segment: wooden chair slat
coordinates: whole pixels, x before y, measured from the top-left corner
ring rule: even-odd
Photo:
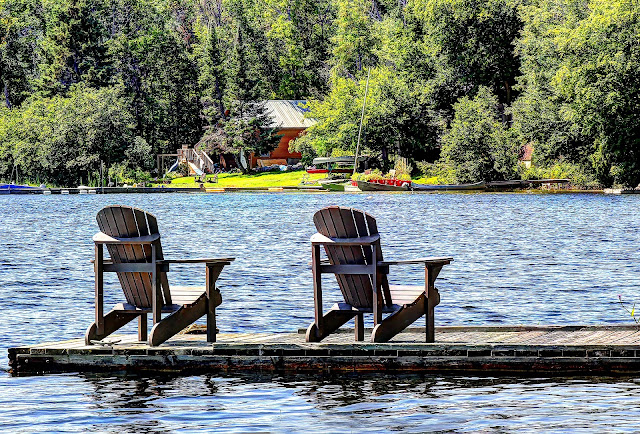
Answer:
[[[152,300],[152,290],[150,273],[128,273],[134,284],[138,298],[144,306],[151,306]],[[130,208],[120,207],[120,214],[118,222],[123,237],[139,237],[139,232],[133,210]],[[149,262],[145,254],[144,249],[137,245],[125,245],[128,262]],[[118,215],[115,209],[114,214]]]
[[[107,235],[114,237],[118,237],[120,233],[114,213],[115,206],[102,209],[98,214],[98,222],[100,230]],[[134,281],[128,273],[117,273],[117,276],[123,289],[127,302],[134,305],[142,305],[142,300],[139,299]],[[114,263],[118,263],[127,262],[126,251],[125,247],[121,245],[107,245],[107,249]]]
[[[355,306],[361,305],[359,298],[357,297],[357,293],[353,276],[349,275],[339,275],[341,278],[342,285],[339,285],[347,302]],[[323,215],[326,226],[327,234],[322,234],[331,237],[339,238],[335,220],[340,218],[338,207],[330,207],[323,210]],[[325,250],[330,260],[334,264],[346,264],[347,260],[344,248],[340,246],[332,247],[325,246]]]
[[[382,291],[386,304],[390,305],[394,303],[391,296],[389,289],[389,284],[387,275],[383,274],[384,275],[380,275],[378,281]],[[371,235],[378,234],[378,231],[376,219],[372,216],[365,213],[365,217],[369,231]],[[383,257],[382,250],[378,243],[377,254],[377,261],[383,261]]]
[[[372,305],[373,301],[371,282],[369,275],[354,275],[353,279],[356,286],[356,292],[361,306],[368,306]],[[357,236],[358,234],[357,228],[355,222],[354,214],[359,214],[361,211],[343,208],[339,208],[342,224],[342,228],[347,237],[352,236]],[[353,264],[368,264],[364,252],[364,248],[361,246],[351,246],[344,249],[348,251],[353,258]]]
[[[330,215],[324,210],[322,210],[314,215],[314,223],[319,233],[326,236],[331,236],[328,234],[332,233],[327,225],[327,221],[330,221]],[[331,264],[340,264],[340,253],[342,252],[337,251],[335,247],[325,247],[325,251]],[[344,288],[348,288],[347,277],[343,275],[336,275],[336,279],[341,290]],[[346,302],[354,302],[347,290],[342,292]]]
[[[166,273],[162,272],[160,275],[163,296],[166,304],[172,304],[170,286],[168,282],[168,278]],[[152,214],[148,213],[145,213],[149,232],[153,234],[159,233],[159,231],[156,217]],[[161,244],[158,244],[156,253],[159,260],[164,258]]]
[[[158,234],[160,232],[151,232],[148,227],[147,218],[148,214],[144,211],[137,208],[133,208],[133,214],[135,219],[138,232],[141,236],[145,236],[154,234]],[[151,262],[152,252],[152,247],[149,245],[141,246],[144,254],[144,257],[147,258],[147,262]],[[145,279],[143,276],[143,280],[150,296],[152,286],[151,277],[148,273]],[[150,306],[152,302],[151,297],[149,299]],[[166,273],[165,276],[166,279]]]

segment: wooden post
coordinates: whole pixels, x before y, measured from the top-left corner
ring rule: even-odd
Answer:
[[[216,326],[215,304],[213,300],[214,294],[216,290],[215,283],[220,272],[213,269],[215,265],[206,263],[206,311],[207,333],[207,342],[216,342],[216,338],[217,324]]]
[[[355,340],[358,341],[363,341],[364,339],[364,322],[363,313],[359,312],[358,312],[355,317]]]
[[[146,313],[142,313],[138,318],[138,340],[142,342],[146,341],[148,337],[147,330],[147,315]]]
[[[436,266],[425,264],[425,292],[427,296],[427,299],[425,303],[426,338],[426,342],[429,343],[435,342],[434,308],[439,302],[439,295],[435,287],[435,281],[443,265]]]
[[[321,277],[320,264],[320,245],[312,245],[312,269],[314,288],[315,319],[317,337],[323,336],[323,322],[322,299]]]
[[[104,284],[103,275],[103,244],[95,244],[95,259],[94,263],[95,283],[95,314],[96,332],[99,337],[104,333],[104,326],[103,299]]]
[[[373,271],[371,275],[372,281],[373,305],[374,323],[374,327],[379,324],[382,320],[382,294],[378,292],[378,278],[377,261],[377,247],[375,243],[371,245],[372,251],[372,259]]]
[[[152,279],[152,321],[154,325],[161,321],[161,317],[162,307],[162,303],[160,271],[157,261],[157,247],[155,243],[151,244],[152,254],[151,263],[153,264]]]

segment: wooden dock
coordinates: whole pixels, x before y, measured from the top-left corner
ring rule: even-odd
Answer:
[[[588,375],[635,374],[640,373],[640,329],[636,326],[502,326],[498,327],[441,327],[436,329],[436,343],[424,344],[424,329],[412,328],[397,336],[389,343],[375,344],[368,342],[354,342],[352,331],[341,331],[318,343],[306,343],[302,333],[219,333],[217,343],[206,343],[204,334],[184,333],[176,336],[160,346],[152,347],[137,341],[136,335],[112,336],[107,339],[112,345],[84,345],[83,338],[8,349],[11,372],[16,375],[64,372],[106,371],[208,373],[242,371],[285,372],[441,372],[465,374],[549,375],[553,374]]]

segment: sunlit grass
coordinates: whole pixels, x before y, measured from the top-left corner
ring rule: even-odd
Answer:
[[[438,178],[439,177],[436,176],[432,177],[422,177],[411,180],[415,183],[420,184],[430,184],[428,185],[438,184]]]
[[[267,172],[246,175],[237,173],[227,173],[219,174],[217,183],[206,182],[205,186],[210,188],[221,187],[257,188],[258,187],[294,187],[299,185],[307,173],[304,171],[294,171],[292,172]],[[172,181],[171,186],[178,187],[198,187],[200,183],[196,182],[194,176],[177,178]],[[309,182],[318,180],[326,177],[326,174],[309,174],[307,179]],[[208,174],[207,181],[211,180],[213,176]]]

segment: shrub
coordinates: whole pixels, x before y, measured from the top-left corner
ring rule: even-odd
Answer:
[[[509,130],[499,119],[500,115],[497,98],[485,87],[481,87],[476,97],[472,99],[463,96],[454,106],[455,115],[450,128],[443,134],[442,145],[442,159],[452,167],[456,181],[461,183],[509,179],[515,176],[517,172],[517,159],[518,141],[513,131]]]

